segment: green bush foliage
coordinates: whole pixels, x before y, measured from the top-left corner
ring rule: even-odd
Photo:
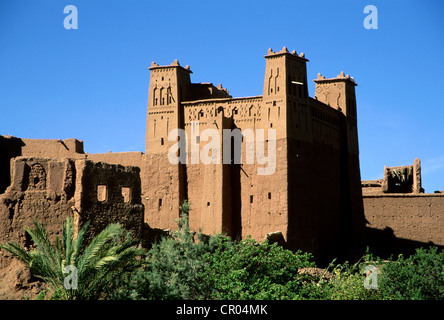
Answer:
[[[343,264],[335,265],[332,273],[333,275],[329,283],[329,286],[331,290],[328,299],[335,300],[378,300],[382,299],[382,296],[377,288],[366,288],[364,284],[365,280],[368,275],[365,271],[365,267],[370,265],[373,266],[379,266],[379,263],[370,259],[363,259],[367,261],[360,263],[358,262],[352,265],[347,262]]]
[[[420,248],[416,249],[416,253],[407,258],[402,255],[398,257],[397,261],[393,261],[385,264],[381,272],[379,289],[386,299],[405,300],[444,300],[444,251],[439,251],[437,247],[433,246],[429,248]]]
[[[210,298],[231,300],[254,299],[266,300],[281,299],[306,299],[322,297],[323,293],[317,278],[309,274],[301,274],[297,272],[303,268],[314,268],[315,264],[312,260],[312,254],[286,250],[276,244],[270,244],[266,241],[260,244],[251,238],[238,242],[225,238],[220,238],[217,249],[213,252],[206,255],[207,263],[205,269],[206,280],[210,283],[213,290]]]
[[[395,260],[381,260],[368,252],[354,265],[347,262],[339,264],[333,261],[326,270],[317,268],[310,253],[294,252],[267,241],[260,243],[250,238],[238,242],[222,235],[208,236],[190,231],[188,220],[190,205],[185,201],[181,208],[182,214],[178,222],[178,229],[154,244],[149,251],[137,247],[137,241],[131,240],[118,225],[111,225],[88,244],[83,244],[86,226],[74,237],[73,221],[69,218],[63,228],[63,239],[51,244],[45,231],[37,222],[35,230],[27,229],[37,248],[29,251],[15,243],[4,244],[0,246],[24,262],[34,275],[44,280],[53,291],[51,299],[178,300],[198,299],[249,300],[319,299],[328,300],[444,300],[444,252],[435,247],[417,249],[415,254],[408,257],[401,255]],[[65,274],[63,270],[66,265],[76,266],[78,273],[78,289],[64,289]],[[376,267],[374,288],[369,288],[367,266]],[[42,292],[37,299],[43,299],[46,292]]]
[[[122,285],[111,297],[112,299],[163,300],[191,299],[195,300],[208,298],[210,290],[208,283],[204,279],[203,272],[205,265],[205,254],[210,251],[216,242],[217,237],[211,237],[206,239],[200,234],[196,234],[189,229],[187,213],[189,205],[186,202],[182,207],[182,215],[178,222],[178,231],[172,231],[168,237],[163,237],[159,243],[155,243],[149,251],[146,256],[144,267],[133,273],[126,276],[126,281]]]

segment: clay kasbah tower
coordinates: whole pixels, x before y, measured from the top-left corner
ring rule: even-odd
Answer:
[[[150,77],[146,132],[146,149],[141,165],[142,199],[145,209],[145,220],[151,228],[174,228],[179,215],[179,206],[187,199],[191,204],[189,218],[190,228],[207,234],[224,233],[236,239],[251,237],[261,241],[266,238],[278,239],[289,248],[312,252],[320,263],[325,263],[335,258],[362,248],[364,233],[364,217],[360,176],[355,87],[355,80],[342,72],[336,78],[326,78],[319,74],[316,80],[315,98],[308,97],[306,65],[308,61],[303,53],[289,52],[285,46],[279,53],[269,49],[265,57],[263,96],[233,98],[225,88],[208,83],[192,83],[190,77],[192,72],[189,66],[182,67],[176,59],[172,64],[162,66],[153,62],[150,68]]]

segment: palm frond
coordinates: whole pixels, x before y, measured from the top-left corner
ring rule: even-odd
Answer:
[[[70,260],[72,264],[77,265],[78,259],[80,255],[87,230],[91,222],[87,221],[78,233],[76,239],[74,239],[73,248],[72,254],[71,255]]]
[[[144,260],[137,257],[145,255],[146,251],[138,246],[139,241],[131,239],[129,234],[125,234],[120,224],[110,224],[101,232],[85,247],[84,241],[89,222],[85,224],[75,237],[73,217],[68,217],[63,227],[62,234],[62,239],[56,238],[53,245],[49,240],[49,235],[41,225],[34,220],[35,229],[25,229],[29,234],[36,245],[36,249],[29,251],[18,243],[10,242],[6,244],[0,244],[0,247],[11,253],[15,257],[27,264],[32,274],[46,282],[57,297],[65,299],[97,299],[103,297],[103,293],[112,289],[120,280],[126,272],[135,270]],[[64,280],[66,279],[65,268],[68,264],[77,267],[77,289],[68,289],[64,287]]]
[[[41,251],[48,262],[53,268],[57,268],[57,261],[56,254],[49,240],[49,236],[45,229],[34,219],[35,230],[31,230],[30,228],[26,228],[25,230],[31,237],[37,248]]]
[[[81,256],[78,262],[78,267],[79,271],[84,271],[82,270],[95,259],[96,259],[100,251],[106,249],[106,244],[116,236],[122,233],[122,227],[118,224],[110,224],[92,240],[90,244],[86,247]]]
[[[31,262],[31,256],[30,256],[28,251],[18,243],[16,242],[9,242],[6,244],[0,244],[0,247],[4,249],[9,252],[12,256],[17,258],[29,266]]]

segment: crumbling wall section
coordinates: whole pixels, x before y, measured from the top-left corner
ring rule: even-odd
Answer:
[[[11,174],[12,168],[10,165],[11,159],[21,156],[28,157],[49,158],[60,159],[64,158],[79,159],[86,158],[83,149],[83,141],[75,139],[67,139],[63,140],[57,139],[26,139],[9,136],[0,136],[0,194],[4,193],[6,189],[11,183],[12,178]]]
[[[86,221],[90,221],[90,225],[87,238],[89,239],[100,232],[111,223],[119,223],[127,230],[131,232],[133,237],[141,239],[143,235],[144,215],[144,208],[141,202],[141,192],[140,169],[137,167],[125,166],[87,160],[76,160],[76,170],[78,174],[75,197],[75,218],[80,228]]]
[[[13,183],[0,198],[0,242],[16,241],[28,247],[32,244],[25,231],[26,227],[34,228],[34,219],[46,228],[51,238],[61,233],[63,223],[71,212],[71,208],[74,204],[74,191],[76,176],[74,161],[69,159],[58,159],[18,157],[12,160]]]
[[[85,158],[83,147],[83,141],[75,139],[67,139],[63,140],[59,139],[21,139],[23,143],[22,150],[22,156],[34,157],[57,158]]]
[[[111,164],[119,164],[125,166],[135,166],[141,168],[142,166],[142,158],[143,152],[117,152],[115,153],[111,152],[106,153],[92,154],[86,153],[86,159],[97,162],[105,162]]]

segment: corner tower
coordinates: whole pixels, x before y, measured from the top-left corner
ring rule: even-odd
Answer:
[[[355,89],[357,84],[353,78],[341,71],[338,77],[327,79],[319,73],[314,82],[316,83],[315,98],[320,101],[341,112],[344,116],[342,127],[342,142],[341,173],[343,181],[342,189],[348,191],[344,194],[346,206],[343,210],[344,214],[343,219],[343,228],[349,232],[354,244],[358,247],[363,243],[365,221],[362,194],[360,170],[357,122],[357,113]]]
[[[297,54],[296,51],[289,52],[287,48],[283,47],[282,51],[276,52],[269,48],[265,57],[266,63],[263,92],[263,98],[265,115],[266,121],[264,123],[268,124],[268,128],[277,128],[277,139],[288,136],[288,128],[290,119],[287,118],[289,110],[294,104],[307,99],[308,95],[308,91],[306,69],[306,62],[308,61],[305,57],[304,53]]]
[[[191,71],[187,65],[184,69],[179,63],[176,59],[170,66],[160,66],[153,62],[150,68],[150,79],[148,99],[148,104],[146,134],[146,154],[157,152],[165,152],[173,142],[168,142],[168,131],[174,128],[183,128],[183,111],[180,106],[182,101],[185,99],[191,85],[190,76]]]
[[[150,68],[150,78],[147,113],[146,138],[146,150],[142,167],[142,186],[143,202],[145,206],[145,220],[152,228],[175,228],[175,222],[180,216],[179,207],[186,197],[185,172],[184,164],[171,164],[168,157],[168,150],[177,141],[168,141],[168,134],[172,129],[184,129],[183,110],[182,101],[186,100],[189,93],[191,84],[190,77],[191,71],[188,66],[182,68],[176,59],[171,65],[160,66],[153,62]]]
[[[357,131],[357,120],[355,88],[357,85],[353,78],[341,71],[341,73],[335,78],[327,79],[319,73],[317,77],[314,81],[316,83],[315,92],[315,98],[320,101],[342,112],[346,118],[347,128],[347,133],[349,153],[356,155],[359,154]]]

